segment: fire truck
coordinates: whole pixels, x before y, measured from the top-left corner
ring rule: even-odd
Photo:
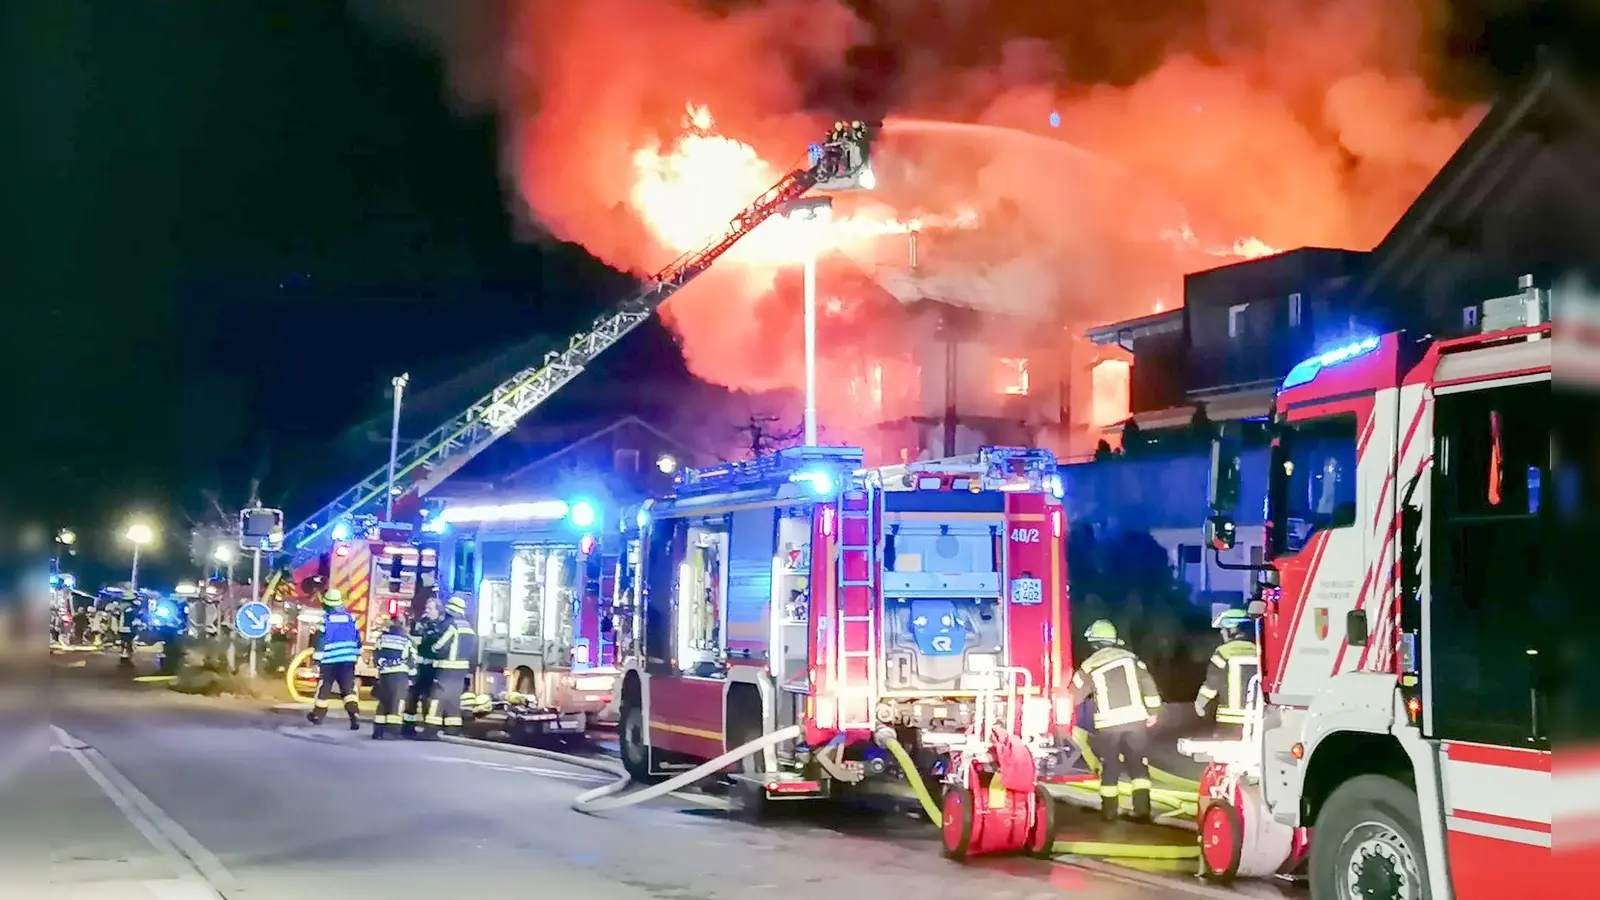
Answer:
[[[1482,304],[1471,317],[1484,327],[1468,337],[1415,339],[1401,332],[1369,337],[1305,361],[1289,372],[1275,400],[1267,505],[1267,540],[1251,610],[1260,625],[1261,669],[1243,743],[1185,741],[1180,748],[1210,763],[1202,784],[1200,827],[1204,870],[1213,877],[1267,876],[1305,865],[1314,900],[1366,897],[1430,900],[1492,900],[1528,891],[1550,866],[1553,793],[1546,707],[1553,628],[1541,619],[1539,518],[1559,497],[1551,473],[1552,343],[1543,292],[1528,286],[1524,293]],[[1238,482],[1237,459],[1221,441],[1214,452],[1211,544],[1229,547]]]
[[[317,557],[295,571],[295,585],[316,584],[341,591],[346,608],[355,616],[366,647],[370,650],[384,619],[398,614],[411,618],[421,611],[412,609],[419,589],[435,587],[439,556],[435,546],[419,545],[408,526],[372,521],[339,522],[332,529],[333,542],[327,554]],[[320,625],[320,610],[307,606],[298,621],[313,628]],[[358,666],[358,676],[369,680],[377,673],[367,652]],[[301,628],[296,643],[304,648],[311,629]]]
[[[899,772],[908,779],[938,773],[994,694],[999,671],[1018,675],[1024,739],[1036,746],[1054,742],[1057,722],[1069,724],[1070,649],[1063,516],[1055,459],[1044,449],[987,448],[968,458],[866,470],[859,448],[798,447],[751,461],[678,473],[673,495],[648,505],[641,516],[640,607],[635,631],[639,654],[625,663],[620,695],[622,759],[633,778],[649,781],[689,762],[709,761],[764,736],[799,727],[800,739],[778,743],[742,761],[733,775],[744,803],[823,798],[866,777],[895,774],[883,749],[893,738],[925,772]]]
[[[556,715],[555,729],[582,733],[588,725],[607,717],[617,675],[616,604],[623,589],[628,536],[621,527],[619,505],[597,498],[547,498],[491,505],[447,505],[432,519],[449,528],[444,545],[463,566],[450,585],[454,596],[470,597],[474,604],[485,690],[503,689],[524,697],[529,705]]]

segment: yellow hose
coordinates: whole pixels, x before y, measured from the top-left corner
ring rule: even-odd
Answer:
[[[1176,845],[1079,841],[1057,841],[1052,848],[1057,855],[1091,856],[1114,859],[1174,860],[1199,859],[1200,849],[1197,844]],[[936,827],[943,827],[942,811],[933,799],[909,754],[897,740],[890,738],[885,745],[895,758],[925,813]],[[1152,791],[1153,802],[1157,791]]]
[[[285,671],[285,681],[288,694],[292,701],[299,703],[306,703],[314,701],[314,697],[308,697],[300,693],[296,676],[298,671],[315,651],[311,648],[307,648],[292,658]]]

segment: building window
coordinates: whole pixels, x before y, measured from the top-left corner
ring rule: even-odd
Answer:
[[[616,449],[614,453],[613,467],[616,473],[638,473],[640,463],[640,452],[636,449]]]
[[[1000,358],[997,362],[997,388],[1000,393],[1011,396],[1025,396],[1029,394],[1030,386],[1028,368],[1028,360],[1024,358]]]
[[[1479,312],[1479,307],[1475,305],[1464,307],[1462,311],[1462,317],[1463,327],[1469,331],[1474,331],[1478,328]]]
[[[1288,298],[1288,312],[1289,324],[1291,328],[1297,328],[1302,325],[1303,307],[1302,293],[1291,293]]]
[[[1246,323],[1245,314],[1248,308],[1249,304],[1238,304],[1230,307],[1228,313],[1228,333],[1230,339],[1238,339],[1243,337],[1246,331]]]

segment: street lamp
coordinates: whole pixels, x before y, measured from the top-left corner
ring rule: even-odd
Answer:
[[[788,221],[800,224],[804,254],[804,344],[805,348],[804,445],[816,446],[818,438],[816,384],[816,265],[824,228],[831,217],[832,200],[828,196],[798,200],[785,205],[783,214]]]
[[[70,547],[76,543],[77,537],[74,531],[69,528],[63,528],[58,533],[56,540],[63,545]]]
[[[387,484],[385,514],[385,522],[392,522],[393,518],[392,513],[395,494],[395,479],[400,423],[404,391],[409,381],[409,373],[404,373],[391,379],[393,394],[392,422],[387,475]]]
[[[132,592],[137,592],[137,585],[139,558],[141,547],[154,541],[155,535],[150,525],[141,521],[135,521],[129,525],[124,533],[124,537],[133,545],[133,551],[131,575],[130,579]]]

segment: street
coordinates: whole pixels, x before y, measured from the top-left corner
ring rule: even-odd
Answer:
[[[934,832],[915,823],[820,824],[800,816],[762,827],[730,820],[720,800],[691,793],[592,817],[568,807],[577,793],[609,780],[597,773],[489,748],[447,743],[375,742],[336,719],[317,729],[294,717],[123,685],[76,669],[58,669],[51,722],[5,729],[0,764],[0,804],[7,832],[0,846],[0,900],[44,896],[64,898],[250,898],[294,900],[378,892],[395,898],[569,893],[597,898],[731,898],[803,888],[808,894],[989,898],[1069,897],[1138,900],[1188,895],[1054,863],[1011,859],[960,865],[940,859]]]

